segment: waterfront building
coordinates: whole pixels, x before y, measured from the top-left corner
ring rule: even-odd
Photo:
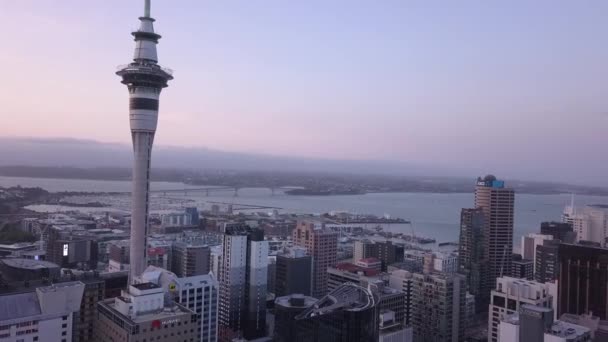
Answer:
[[[589,329],[583,326],[563,321],[554,321],[554,316],[553,309],[550,308],[524,304],[517,313],[505,316],[500,322],[499,327],[499,342],[584,342],[591,341],[591,333]]]
[[[222,266],[220,270],[218,279],[220,283],[220,309],[219,313],[220,329],[220,339],[228,341],[237,337],[243,337],[247,339],[253,339],[262,337],[266,335],[266,309],[267,283],[268,243],[264,239],[264,232],[259,229],[255,229],[243,224],[227,224],[223,227],[224,235]]]
[[[199,275],[184,277],[179,277],[174,273],[158,267],[150,266],[144,272],[141,277],[142,281],[153,283],[162,287],[169,296],[170,299],[193,311],[196,315],[197,321],[199,325],[197,329],[197,341],[204,342],[215,342],[218,338],[219,285],[212,274]]]
[[[608,320],[608,249],[599,247],[569,244],[560,244],[558,248],[559,268],[558,280],[559,304],[558,312],[560,316],[565,313],[576,314],[584,314],[592,312],[596,316],[603,320]]]
[[[459,272],[465,276],[467,289],[475,298],[476,304],[476,312],[486,312],[490,299],[491,284],[488,280],[488,276],[489,268],[485,253],[486,245],[484,239],[484,213],[480,207],[475,209],[461,209],[460,227],[459,248],[458,259],[459,257]]]
[[[502,277],[496,280],[496,287],[491,293],[491,302],[489,307],[488,320],[488,342],[499,342],[499,333],[498,329],[501,319],[507,316],[518,312],[523,304],[528,304],[548,308],[552,308],[554,299],[549,284],[544,284],[533,281],[509,277]]]
[[[166,300],[166,294],[164,289],[158,285],[151,283],[137,283],[129,285],[128,290],[123,290],[121,296],[99,302],[97,306],[98,312],[95,328],[95,342],[123,341],[127,342],[158,341],[170,341],[179,340],[194,341],[197,336],[198,321],[196,313],[180,304]]]
[[[493,284],[497,278],[509,273],[511,269],[511,256],[513,248],[514,193],[513,189],[505,187],[504,181],[496,179],[493,175],[488,175],[483,178],[478,178],[477,185],[475,189],[475,207],[482,209],[484,220],[484,259],[487,260],[488,270],[487,272],[489,284]]]
[[[292,239],[295,246],[304,247],[313,260],[313,297],[318,298],[324,296],[327,292],[327,278],[328,280],[327,268],[335,266],[337,258],[337,245],[338,233],[326,228],[322,222],[314,221],[299,221],[292,234]]]
[[[74,314],[80,310],[85,285],[80,281],[58,283],[50,286],[38,287],[35,291],[22,293],[13,293],[0,296],[0,340],[13,342],[20,341],[46,341],[69,342],[73,341],[73,330]]]
[[[565,208],[562,218],[564,222],[569,223],[576,235],[576,242],[587,241],[597,243],[602,247],[606,246],[606,242],[608,235],[608,205],[599,205],[589,205],[582,208],[576,208],[572,205]]]
[[[139,17],[140,25],[138,29],[132,33],[136,43],[132,62],[120,69],[117,73],[122,79],[122,83],[128,87],[129,93],[129,99],[130,127],[134,153],[132,173],[130,261],[130,278],[131,282],[143,272],[147,265],[147,239],[149,228],[149,212],[151,153],[158,119],[159,97],[162,89],[167,87],[167,82],[173,78],[171,71],[158,65],[156,46],[161,36],[154,31],[153,24],[155,20],[150,16],[150,0],[146,0],[143,16]]]
[[[173,243],[172,256],[172,262],[171,271],[175,273],[178,277],[189,277],[197,275],[201,275],[209,273],[210,269],[210,247],[205,244],[197,242],[191,242],[181,241]]]
[[[302,294],[309,297],[312,293],[312,284],[313,266],[312,257],[306,253],[306,249],[298,247],[293,247],[285,252],[277,255],[276,262],[275,293],[277,297],[287,296],[291,294]]]

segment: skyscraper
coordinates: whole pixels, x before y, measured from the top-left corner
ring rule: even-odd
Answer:
[[[509,273],[511,269],[511,256],[513,249],[514,189],[505,188],[504,181],[498,180],[492,175],[488,175],[483,178],[478,178],[477,185],[475,191],[475,207],[482,210],[484,217],[484,251],[485,259],[488,263],[488,281],[491,285],[498,278]]]
[[[275,293],[277,297],[287,296],[291,294],[302,294],[310,297],[312,286],[312,260],[311,256],[307,255],[306,250],[302,248],[294,247],[287,252],[277,255],[276,264],[276,289]]]
[[[245,225],[235,224],[227,224],[224,228],[223,257],[218,279],[220,283],[220,305],[219,318],[221,339],[229,341],[233,338],[240,335],[247,339],[253,339],[265,336],[266,324],[267,269],[269,248],[268,242],[264,240],[264,232],[259,229],[253,229]]]
[[[558,253],[560,241],[558,240],[545,240],[542,245],[537,246],[536,251],[536,260],[534,278],[537,282],[543,283],[556,281],[558,277],[559,265]]]
[[[461,209],[459,248],[459,272],[465,276],[468,291],[475,297],[476,312],[484,312],[488,309],[490,290],[490,285],[487,279],[488,266],[485,258],[484,229],[484,216],[481,208],[475,209]]]
[[[608,249],[596,247],[568,244],[560,244],[558,250],[559,265],[558,284],[559,287],[558,314],[561,315],[565,313],[578,314],[585,314],[590,312],[604,320],[608,319]]]
[[[300,221],[294,230],[292,238],[294,245],[306,248],[308,252],[313,258],[313,297],[318,298],[324,296],[327,292],[327,281],[328,277],[327,272],[328,267],[332,267],[336,264],[337,256],[337,244],[338,234],[326,228],[322,222]]]
[[[156,46],[161,36],[154,32],[153,24],[154,20],[150,15],[150,0],[146,0],[144,14],[140,19],[140,27],[132,33],[136,43],[133,60],[129,65],[121,66],[117,74],[122,77],[122,83],[128,86],[130,101],[129,107],[130,115],[130,124],[134,155],[132,174],[131,213],[130,268],[130,281],[134,282],[136,277],[142,273],[147,265],[146,257],[148,226],[151,156],[152,147],[158,119],[159,98],[161,90],[166,87],[169,80],[173,79],[171,71],[158,65]]]

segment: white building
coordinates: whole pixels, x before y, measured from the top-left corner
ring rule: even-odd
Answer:
[[[63,283],[37,288],[35,292],[12,294],[0,296],[0,342],[22,342],[47,341],[72,342],[72,329],[73,314],[80,310],[85,285],[81,281]]]
[[[514,314],[505,316],[500,322],[499,327],[499,342],[584,342],[591,341],[591,332],[589,328],[579,325],[567,322],[553,320],[553,309],[545,308],[529,305],[523,305],[521,313]]]
[[[390,310],[380,313],[380,321],[379,342],[413,342],[413,329],[410,327],[405,327],[402,322],[397,322],[395,319],[395,312]]]
[[[521,237],[521,252],[522,258],[528,260],[533,260],[534,274],[536,274],[536,250],[537,246],[542,245],[545,240],[552,240],[553,236],[549,235],[534,233],[529,234]]]
[[[175,273],[153,266],[149,266],[141,276],[143,282],[149,282],[161,286],[165,292],[170,294],[173,300],[195,312],[200,323],[200,330],[198,336],[200,341],[211,342],[217,341],[218,337],[218,325],[219,285],[215,278],[210,274],[179,278]]]
[[[434,252],[433,255],[433,269],[438,272],[447,273],[452,274],[458,272],[458,257],[455,253],[450,253]]]
[[[562,216],[562,220],[572,224],[574,232],[577,234],[576,241],[578,242],[582,240],[595,242],[599,243],[602,247],[606,247],[606,239],[608,236],[608,206],[604,205],[589,205],[582,208],[578,208],[571,206],[567,206],[564,211]]]
[[[496,285],[495,289],[491,291],[491,302],[489,306],[488,331],[488,341],[493,342],[499,341],[499,333],[498,329],[501,319],[507,316],[518,312],[523,304],[528,304],[548,308],[553,308],[553,297],[551,294],[554,290],[550,284],[540,283],[523,279],[508,277],[496,278]]]
[[[192,218],[190,214],[186,213],[171,213],[167,214],[162,214],[161,217],[161,221],[163,226],[183,226],[192,225]]]

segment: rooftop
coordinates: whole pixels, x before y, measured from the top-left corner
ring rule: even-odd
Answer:
[[[35,270],[51,268],[58,268],[58,265],[48,261],[36,260],[32,259],[16,258],[6,258],[1,260],[1,262],[10,267],[16,268],[20,268],[30,270]]]
[[[352,283],[344,283],[316,302],[308,309],[296,316],[296,320],[303,319],[330,314],[341,311],[361,311],[372,307],[376,305],[376,299],[370,290],[354,284]]]
[[[381,272],[375,269],[367,268],[363,267],[347,262],[343,263],[339,263],[334,267],[337,269],[343,271],[354,273],[362,272],[365,276],[375,276],[381,273]]]

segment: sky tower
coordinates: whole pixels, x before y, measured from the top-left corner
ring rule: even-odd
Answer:
[[[130,125],[134,155],[132,174],[132,190],[131,197],[132,203],[130,243],[130,271],[129,278],[132,283],[137,276],[142,274],[147,264],[147,236],[149,225],[149,200],[151,156],[152,146],[157,125],[160,91],[167,86],[167,82],[173,78],[171,70],[163,68],[158,64],[156,45],[161,36],[154,32],[153,24],[154,20],[150,15],[150,0],[145,0],[145,8],[144,15],[138,19],[141,21],[139,29],[132,34],[136,43],[132,63],[120,67],[116,74],[122,77],[122,83],[128,86],[129,96]]]

